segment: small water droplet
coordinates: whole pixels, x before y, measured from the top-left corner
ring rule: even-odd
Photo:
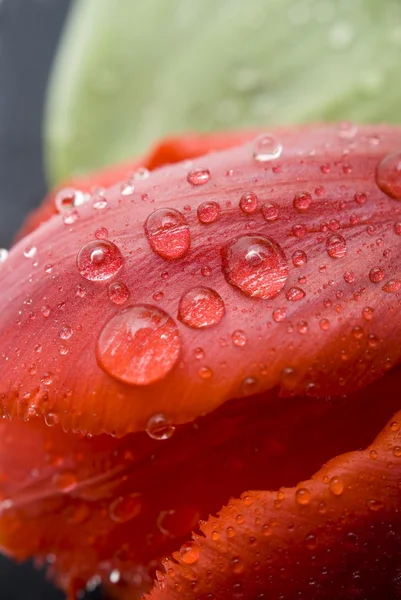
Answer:
[[[373,512],[377,512],[383,509],[384,508],[384,504],[380,501],[375,499],[370,499],[372,500],[368,500],[367,505],[369,510],[370,510]]]
[[[128,299],[130,295],[129,291],[127,287],[124,283],[120,282],[112,282],[108,287],[108,296],[111,301],[115,304],[120,305],[124,303]]]
[[[363,318],[368,321],[372,320],[374,315],[374,308],[367,306],[363,308],[362,313]]]
[[[8,257],[8,250],[4,248],[0,248],[0,264],[4,263]]]
[[[141,494],[137,493],[132,493],[125,496],[120,496],[113,500],[109,506],[109,515],[112,520],[118,523],[124,523],[138,516],[142,509]]]
[[[359,192],[354,194],[354,200],[355,200],[357,204],[361,205],[365,204],[367,199],[367,195],[364,193]]]
[[[344,486],[343,482],[341,478],[337,476],[335,476],[330,479],[329,484],[329,488],[333,495],[337,496],[341,496],[342,495],[344,490]]]
[[[308,333],[309,329],[309,327],[307,321],[303,320],[302,320],[297,323],[297,329],[299,333],[304,335],[304,334]]]
[[[77,256],[77,264],[80,274],[86,279],[92,281],[99,281],[106,280],[112,277],[122,268],[124,260],[119,249],[114,243],[105,240],[103,241],[91,241],[82,247]]]
[[[85,297],[86,293],[86,291],[85,287],[79,284],[75,287],[75,294],[76,296],[81,298]]]
[[[131,176],[133,180],[142,180],[147,179],[150,175],[150,171],[145,167],[139,167],[133,172]]]
[[[370,270],[369,274],[369,278],[372,283],[378,283],[384,279],[385,273],[383,269],[379,267],[375,267]]]
[[[197,210],[197,214],[199,221],[203,224],[210,224],[215,222],[218,218],[221,210],[220,206],[217,202],[211,201],[200,204]]]
[[[356,136],[357,132],[357,126],[352,123],[349,121],[343,121],[338,124],[338,131],[339,137],[345,140],[350,140],[354,138]]]
[[[299,239],[305,236],[307,232],[307,229],[305,225],[304,224],[300,224],[298,225],[294,225],[292,228],[292,232],[295,237]]]
[[[310,206],[312,201],[312,197],[310,193],[308,192],[303,192],[296,194],[293,199],[293,205],[295,209],[301,212],[306,211]]]
[[[104,371],[111,376],[126,383],[136,385],[147,385],[164,378],[174,366],[178,358],[180,350],[180,339],[175,322],[166,312],[155,306],[143,304],[138,304],[125,309],[113,316],[104,327],[97,342],[97,357],[99,364]]]
[[[299,301],[305,297],[305,291],[298,287],[292,287],[287,290],[285,295],[288,301],[295,302]]]
[[[304,265],[307,261],[307,256],[305,252],[301,250],[296,250],[292,255],[292,259],[294,266],[299,267]]]
[[[296,498],[297,503],[303,506],[308,505],[311,499],[311,494],[309,490],[305,488],[299,488],[296,492],[295,496]]]
[[[286,312],[284,308],[278,308],[274,310],[272,314],[273,320],[276,322],[281,322],[285,319],[286,315]]]
[[[107,199],[100,195],[99,194],[93,201],[92,205],[94,209],[99,210],[104,210],[108,205]]]
[[[326,243],[326,249],[329,256],[336,259],[341,258],[346,254],[347,248],[345,239],[340,235],[334,235],[329,237]]]
[[[108,231],[105,227],[101,227],[97,229],[95,233],[95,237],[98,239],[106,239],[108,236]]]
[[[400,235],[401,237],[401,222],[396,222],[398,223],[395,223],[394,228],[394,232],[395,230],[396,235]]]
[[[240,199],[239,205],[241,210],[246,214],[252,214],[257,210],[258,206],[258,197],[254,192],[250,191],[243,194]]]
[[[78,211],[74,210],[73,211],[67,212],[63,215],[63,221],[65,225],[72,225],[78,220],[79,216],[79,215]]]
[[[343,276],[345,282],[351,284],[355,282],[356,276],[354,272],[346,271]]]
[[[145,223],[144,227],[147,238],[152,250],[165,260],[171,260],[183,257],[189,249],[190,245],[190,234],[188,225],[184,216],[178,211],[174,209],[161,208],[150,214]]]
[[[211,176],[209,169],[205,168],[197,168],[190,171],[187,176],[187,180],[190,184],[194,186],[198,186],[206,184],[210,180]]]
[[[401,199],[401,152],[396,152],[398,153],[391,154],[383,158],[376,169],[376,182],[379,188],[386,194],[394,199],[399,200]]]
[[[253,145],[253,156],[256,161],[261,162],[267,162],[278,158],[281,156],[283,148],[281,143],[271,134],[262,134],[255,139]]]
[[[24,250],[24,252],[23,253],[26,258],[34,258],[37,252],[37,248],[34,246],[27,246]]]
[[[178,319],[186,325],[196,329],[209,327],[215,325],[220,322],[224,315],[225,311],[224,302],[218,293],[213,289],[205,287],[195,287],[183,294],[179,302],[178,315]]]
[[[221,253],[222,257],[223,272],[227,281],[238,288],[248,296],[270,299],[278,295],[285,285],[288,275],[288,265],[286,257],[282,249],[273,239],[260,235],[245,235],[235,239],[222,249]]]
[[[394,293],[398,292],[401,288],[401,280],[397,279],[392,279],[387,282],[387,283],[383,285],[382,290],[387,293]]]
[[[64,340],[66,340],[70,339],[73,334],[73,332],[72,328],[68,326],[63,326],[59,332],[59,337]]]
[[[153,439],[158,440],[163,440],[170,439],[175,431],[175,427],[167,417],[163,414],[156,414],[151,417],[148,421],[146,429],[147,434]]]
[[[57,192],[54,200],[56,209],[60,213],[72,211],[79,206],[85,203],[88,199],[89,195],[79,190],[71,188],[63,188]]]
[[[320,327],[323,331],[327,331],[330,327],[330,323],[329,320],[324,318],[319,321],[319,325]]]
[[[46,372],[42,374],[41,381],[43,384],[48,386],[52,384],[54,376],[55,375],[51,372]]]
[[[246,345],[247,340],[246,335],[243,330],[237,330],[233,332],[231,337],[232,339],[233,344],[238,347],[242,347]]]
[[[276,221],[279,217],[279,208],[277,204],[273,202],[267,202],[262,206],[261,211],[264,218],[267,222],[271,222]]]
[[[135,187],[132,181],[126,181],[128,182],[123,182],[120,187],[120,191],[122,196],[128,196],[133,195],[135,191]]]
[[[206,380],[210,379],[213,375],[213,370],[206,366],[203,367],[200,367],[198,370],[198,374],[201,379]]]
[[[180,547],[179,554],[181,559],[183,563],[188,565],[192,565],[198,562],[199,558],[200,552],[199,546],[193,542],[187,542]]]

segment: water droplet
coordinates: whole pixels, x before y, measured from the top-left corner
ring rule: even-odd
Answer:
[[[0,264],[4,263],[8,257],[8,250],[4,248],[0,248]]]
[[[319,321],[319,325],[320,327],[323,331],[327,331],[330,327],[330,323],[329,320],[324,318]]]
[[[384,278],[385,274],[383,269],[379,267],[375,267],[370,270],[369,274],[369,278],[372,283],[379,283]]]
[[[401,222],[396,222],[398,223],[395,223],[394,228],[394,232],[395,230],[396,235],[400,235],[401,237]]]
[[[338,131],[339,137],[346,140],[350,140],[354,138],[356,136],[357,132],[357,126],[355,125],[349,121],[344,121],[338,124]]]
[[[93,200],[93,204],[92,205],[94,209],[99,210],[104,210],[108,205],[107,199],[100,195],[98,197]]]
[[[305,293],[301,288],[297,287],[292,287],[287,290],[285,295],[288,301],[295,302],[299,301],[304,298],[306,294]]]
[[[367,199],[367,195],[364,193],[355,193],[354,196],[354,200],[355,200],[357,204],[361,205],[365,204]]]
[[[312,200],[311,194],[307,192],[302,192],[297,194],[296,194],[293,199],[293,205],[295,209],[301,212],[305,211],[310,207]]]
[[[181,557],[182,562],[188,565],[192,565],[196,563],[199,559],[200,551],[199,546],[193,542],[187,542],[182,545],[179,551],[180,559]]]
[[[340,235],[334,235],[329,237],[326,243],[326,247],[328,255],[332,258],[336,259],[341,258],[346,254],[347,248],[345,239]]]
[[[254,192],[251,191],[244,193],[241,197],[239,204],[241,210],[246,214],[251,214],[255,212],[258,207],[258,197]]]
[[[211,288],[203,287],[195,287],[183,294],[179,302],[178,315],[178,319],[186,325],[196,329],[209,327],[215,325],[220,322],[224,315],[225,311],[224,302],[218,293]]]
[[[76,296],[81,298],[85,297],[86,293],[86,291],[85,287],[79,284],[75,287],[75,294]]]
[[[135,193],[135,187],[133,183],[134,182],[129,181],[121,183],[120,191],[122,196],[129,196]]]
[[[260,235],[245,235],[235,239],[221,250],[223,270],[225,277],[229,283],[237,287],[248,296],[270,299],[278,295],[285,285],[288,275],[288,265],[286,257],[282,249],[273,239]]]
[[[48,386],[52,384],[54,376],[52,372],[46,372],[42,374],[41,381],[43,384]]]
[[[98,239],[106,239],[108,236],[108,231],[105,227],[101,227],[97,229],[95,233],[95,237]]]
[[[372,320],[372,319],[374,315],[374,308],[367,306],[363,308],[362,313],[363,318],[368,321]]]
[[[174,209],[161,208],[149,215],[144,226],[146,235],[149,243],[153,251],[166,260],[171,260],[183,257],[190,247],[190,234],[188,225],[183,215],[178,211]]]
[[[256,161],[261,162],[267,162],[279,158],[281,154],[283,149],[282,145],[273,135],[267,134],[262,134],[255,139],[253,145],[253,156]]]
[[[308,333],[309,329],[309,327],[307,321],[303,320],[300,320],[297,325],[297,329],[300,334],[304,334]]]
[[[285,319],[286,315],[286,312],[284,308],[278,308],[274,310],[272,314],[273,320],[276,322],[281,322]]]
[[[54,200],[56,209],[59,213],[68,212],[73,210],[87,201],[90,196],[79,190],[71,188],[62,188],[56,195]]]
[[[351,284],[355,282],[356,276],[354,272],[350,272],[348,271],[344,273],[343,277],[345,282]]]
[[[92,281],[99,281],[106,280],[114,276],[123,266],[123,258],[119,249],[114,243],[106,240],[102,241],[92,241],[83,246],[77,256],[77,264],[80,274],[86,279]]]
[[[109,515],[112,520],[118,523],[124,523],[139,515],[142,509],[141,494],[137,493],[133,493],[128,495],[116,498],[109,506]]]
[[[129,291],[127,287],[124,283],[120,282],[112,282],[108,287],[108,296],[111,301],[115,304],[120,305],[124,303],[128,299],[130,295]]]
[[[329,488],[333,495],[337,496],[341,496],[344,490],[344,486],[343,482],[341,478],[337,476],[335,476],[330,479],[329,484]]]
[[[379,188],[387,195],[397,200],[401,200],[401,152],[396,152],[398,153],[391,154],[382,159],[377,168],[376,173],[376,182]]]
[[[351,331],[352,334],[355,339],[362,339],[362,338],[364,334],[364,329],[360,326],[354,326]]]
[[[384,508],[384,504],[380,501],[379,500],[371,499],[372,500],[368,500],[367,505],[369,510],[370,510],[373,512],[377,512],[383,509]]]
[[[74,210],[73,211],[67,212],[63,215],[63,220],[64,224],[68,225],[72,225],[73,224],[78,220],[79,216],[79,215],[78,211]]]
[[[62,327],[59,333],[59,337],[64,340],[66,340],[70,339],[73,334],[73,332],[72,328],[68,326],[63,326],[65,327]]]
[[[307,229],[305,225],[304,224],[300,224],[298,225],[294,225],[292,228],[292,232],[295,237],[299,239],[305,236],[307,232]]]
[[[148,421],[146,429],[147,434],[153,439],[158,440],[165,440],[171,438],[175,430],[175,426],[171,422],[164,414],[156,414],[151,417]]]
[[[393,279],[388,281],[384,286],[383,284],[382,290],[387,293],[394,293],[398,292],[401,288],[401,280],[397,279]]]
[[[305,252],[301,250],[296,250],[292,255],[292,259],[294,266],[299,267],[304,265],[307,261],[307,256]]]
[[[263,216],[266,221],[271,222],[276,221],[279,217],[279,208],[277,204],[273,202],[268,202],[262,205],[261,211]]]
[[[210,180],[211,176],[209,169],[205,168],[197,168],[190,171],[187,176],[187,180],[190,184],[194,186],[198,186],[206,184]]]
[[[233,344],[238,347],[242,347],[246,345],[247,340],[246,335],[243,330],[237,330],[233,332],[231,337],[232,339]]]
[[[311,494],[308,489],[304,488],[301,488],[297,490],[295,495],[297,503],[303,506],[308,505],[311,499]]]
[[[205,203],[200,204],[197,210],[197,214],[199,221],[203,224],[210,224],[215,222],[218,218],[220,214],[221,207],[218,203],[213,201],[203,202]]]
[[[213,370],[206,366],[204,367],[200,367],[198,370],[198,374],[201,379],[206,380],[210,379],[213,375]]]
[[[26,258],[34,258],[37,252],[37,248],[34,246],[27,246],[24,250],[24,252],[23,253]]]
[[[145,167],[138,167],[135,172],[132,173],[132,179],[135,180],[142,180],[147,179],[150,175],[150,171]]]
[[[178,331],[174,320],[164,311],[156,306],[141,304],[129,307],[113,316],[105,325],[100,335],[97,345],[97,359],[102,369],[111,376],[126,383],[137,385],[147,385],[164,378],[175,365],[180,351],[180,341]]]

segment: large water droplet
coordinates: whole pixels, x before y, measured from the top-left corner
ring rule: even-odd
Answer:
[[[301,488],[297,490],[295,495],[297,503],[303,506],[308,505],[311,499],[311,495],[310,491],[306,488]]]
[[[401,200],[401,152],[396,152],[398,153],[391,154],[382,159],[376,170],[376,182],[379,188],[386,194],[394,199]]]
[[[164,414],[154,414],[148,421],[146,429],[147,434],[153,439],[158,440],[165,440],[171,438],[175,430],[175,426],[171,422]]]
[[[279,158],[281,154],[283,149],[282,145],[273,135],[269,134],[263,134],[254,139],[253,150],[253,156],[256,161],[261,162],[267,162]]]
[[[196,287],[189,290],[183,294],[180,300],[178,311],[178,319],[186,325],[196,329],[210,327],[220,322],[224,315],[225,311],[224,302],[218,293],[213,289],[206,287]]]
[[[181,557],[182,562],[188,565],[192,565],[196,563],[199,559],[200,551],[199,546],[193,542],[187,542],[182,545],[179,551],[180,559]]]
[[[203,185],[209,181],[211,176],[209,170],[205,168],[197,168],[190,171],[187,176],[187,179],[190,184],[194,186],[198,186]]]
[[[211,201],[200,204],[197,210],[197,214],[199,221],[203,224],[209,224],[215,222],[218,218],[220,214],[220,205],[216,202]]]
[[[99,281],[106,280],[112,277],[122,268],[124,260],[118,247],[112,242],[104,240],[105,241],[96,240],[88,243],[82,247],[77,256],[77,264],[80,274],[86,279],[92,281]]]
[[[346,254],[347,248],[345,239],[340,235],[334,235],[327,239],[326,247],[328,255],[332,258],[342,258]]]
[[[397,279],[393,279],[388,281],[384,286],[383,284],[382,290],[387,293],[394,293],[398,292],[401,288],[401,280]]]
[[[281,247],[272,239],[266,236],[249,234],[236,238],[221,250],[223,270],[225,277],[229,283],[237,287],[248,296],[270,299],[278,295],[285,285],[288,275],[288,265],[286,257]]]
[[[188,250],[190,246],[190,234],[188,225],[183,215],[175,209],[161,208],[149,215],[144,226],[146,235],[149,243],[153,251],[166,260],[171,260],[181,258]]]
[[[104,327],[97,342],[97,357],[99,364],[104,371],[111,376],[126,383],[138,385],[146,385],[164,378],[174,366],[178,358],[180,350],[180,341],[178,332],[175,322],[164,310],[151,305],[142,304],[129,307],[113,316]]]

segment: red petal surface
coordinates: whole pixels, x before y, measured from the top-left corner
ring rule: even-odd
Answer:
[[[374,181],[378,161],[398,147],[401,130],[387,127],[360,128],[351,141],[343,138],[341,129],[321,127],[277,132],[274,136],[284,147],[278,160],[255,160],[253,143],[195,160],[155,170],[147,180],[135,182],[135,191],[123,184],[79,207],[75,222],[64,224],[62,216],[53,217],[15,246],[2,267],[3,309],[0,318],[2,344],[0,394],[4,415],[28,419],[41,413],[58,420],[65,429],[94,433],[114,432],[118,435],[145,429],[150,418],[160,413],[175,424],[189,421],[234,397],[258,393],[279,386],[281,395],[306,393],[319,396],[342,393],[366,385],[397,363],[401,355],[399,270],[401,245],[397,227],[401,209],[400,203],[384,194]],[[120,380],[118,370],[128,347],[133,361],[142,334],[148,325],[129,311],[122,327],[108,342],[97,343],[106,324],[123,308],[148,304],[176,319],[181,295],[196,286],[206,286],[219,294],[225,305],[225,317],[214,327],[195,329],[176,321],[181,353],[175,362],[169,359],[167,337],[161,354],[163,378],[148,385],[133,385]],[[180,259],[166,260],[152,250],[145,233],[144,222],[156,208],[169,214],[156,236],[168,234],[172,251],[188,227],[191,243]],[[95,282],[84,277],[86,265],[77,264],[77,255],[97,238],[119,252],[117,266],[113,249],[91,253]],[[221,209],[217,220],[206,225],[198,221],[197,208],[206,202],[217,202]],[[118,282],[127,288],[129,296],[123,307],[110,300],[109,284]],[[239,205],[243,193],[251,191],[259,197],[259,209],[246,215]],[[226,252],[240,236],[248,236],[239,252],[249,247],[246,256]],[[311,194],[310,207],[299,210],[295,195]],[[188,181],[199,171],[209,174],[200,186]],[[178,226],[171,214],[179,214],[187,224]],[[102,358],[107,352],[110,357],[106,369]],[[226,260],[231,261],[231,269],[223,271]]]

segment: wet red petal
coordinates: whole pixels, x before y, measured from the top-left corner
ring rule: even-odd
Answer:
[[[400,514],[401,504],[400,484],[401,466],[401,414],[399,412],[367,450],[343,455],[331,461],[311,478],[292,488],[282,488],[278,491],[249,491],[223,508],[217,518],[211,517],[201,527],[202,533],[188,542],[165,563],[166,573],[159,574],[158,581],[149,597],[153,600],[169,599],[224,600],[231,597],[240,600],[301,597],[310,600],[340,598],[371,599],[398,598],[400,593],[401,526]]]
[[[218,407],[224,400],[280,386],[282,395],[344,393],[379,377],[400,360],[401,350],[399,298],[397,287],[400,243],[396,227],[401,209],[400,204],[382,193],[375,181],[376,164],[399,145],[399,130],[385,127],[361,128],[352,142],[343,139],[336,128],[321,127],[275,133],[284,149],[277,161],[255,159],[253,143],[195,160],[190,168],[185,162],[154,171],[148,179],[136,182],[134,193],[127,194],[123,184],[79,207],[77,221],[65,224],[60,216],[48,221],[14,247],[2,268],[4,301],[0,321],[2,344],[0,395],[4,414],[28,419],[38,414],[56,415],[64,428],[94,433],[144,430],[150,417],[161,412],[174,423],[183,423]],[[206,285],[222,296],[226,316],[214,327],[197,330],[176,321],[181,347],[177,363],[162,366],[166,377],[153,384],[129,385],[118,380],[120,375],[104,364],[97,342],[104,327],[117,311],[133,305],[152,305],[176,319],[181,294],[198,285]],[[184,221],[163,220],[159,235],[167,231],[181,243],[184,228],[188,228],[191,244],[180,259],[166,260],[153,251],[144,231],[147,217],[157,208],[179,211]],[[124,260],[123,268],[108,259],[102,247],[93,253],[93,274],[81,275],[77,257],[82,247],[99,237],[116,245]],[[217,221],[205,225],[198,220],[197,209],[205,200],[217,202],[222,207]],[[130,299],[120,307],[110,300],[108,286],[112,281],[126,285]],[[239,206],[243,192],[256,192],[262,209],[246,215]],[[204,185],[192,185],[187,179],[189,169],[208,169],[211,177]],[[248,235],[249,247],[228,258],[227,249],[241,236]],[[306,212],[294,208],[294,195],[311,193],[312,203]],[[116,336],[109,347],[117,365],[123,350]],[[264,216],[263,203],[277,205],[277,220]],[[376,267],[383,269],[384,279],[377,285],[368,275]],[[233,262],[223,275],[222,255]],[[306,253],[305,263],[299,267],[298,252]],[[281,248],[277,259],[273,260],[274,248]],[[272,295],[266,293],[271,281]]]

